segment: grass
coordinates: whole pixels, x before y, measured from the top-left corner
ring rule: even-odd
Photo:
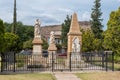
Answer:
[[[114,63],[114,70],[116,71],[120,71],[120,64],[116,63]],[[101,66],[102,68],[102,63],[100,62],[94,62],[93,64],[97,66]],[[112,63],[109,62],[108,64],[108,68],[111,69],[112,69]],[[106,64],[104,62],[104,68]]]
[[[31,74],[24,74],[10,75],[0,75],[0,80],[55,80],[55,78],[51,75],[53,74],[42,73],[44,74],[40,73],[35,73]]]
[[[114,65],[114,69],[118,71],[120,71],[120,64],[116,63]]]
[[[60,63],[64,63],[66,60],[66,56],[58,56],[56,60],[59,64],[60,61]]]
[[[120,72],[97,72],[99,73],[95,72],[93,73],[77,73],[76,75],[83,80],[119,80],[120,78]]]

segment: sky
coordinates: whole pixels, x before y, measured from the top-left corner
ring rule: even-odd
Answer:
[[[78,20],[81,21],[89,21],[90,19],[90,15],[92,10],[91,10],[94,4],[94,0],[16,0],[17,2],[17,21],[21,21],[23,24],[28,25],[34,25],[36,19],[40,19],[41,23],[41,26],[48,25],[57,25],[63,23],[66,18],[66,15],[71,15],[75,12],[76,12],[78,16]],[[119,6],[120,8],[120,0],[101,0],[101,11],[103,12],[102,16],[103,20],[102,25],[103,23],[104,27],[103,29],[105,30],[107,29],[107,25],[106,25],[109,18],[109,13],[110,15],[111,11],[114,11],[118,9]],[[13,21],[13,4],[14,0],[0,0],[0,18],[5,22],[12,23]]]

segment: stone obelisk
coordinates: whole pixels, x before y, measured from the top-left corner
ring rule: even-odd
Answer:
[[[67,33],[68,37],[68,44],[67,57],[68,63],[69,63],[70,57],[70,53],[72,53],[72,51],[74,56],[74,53],[80,53],[81,52],[82,42],[82,34],[80,30],[80,27],[78,22],[77,15],[75,12],[72,16],[72,19],[70,29],[68,35]],[[70,64],[68,64],[68,65],[69,65]]]
[[[43,42],[41,38],[40,29],[40,22],[38,18],[35,23],[34,30],[34,38],[32,42],[33,44],[33,55],[36,54],[42,54],[42,44]]]

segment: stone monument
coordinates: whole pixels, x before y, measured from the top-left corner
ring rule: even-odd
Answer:
[[[48,48],[49,54],[49,63],[51,63],[52,59],[52,52],[54,56],[53,57],[54,60],[56,60],[56,54],[57,48],[55,44],[55,39],[54,32],[52,30],[50,33],[50,43]]]
[[[48,49],[48,51],[56,51],[57,49],[55,43],[55,38],[54,33],[55,32],[51,31],[50,36],[50,43]]]
[[[32,42],[33,44],[33,54],[42,54],[42,44],[43,42],[41,38],[40,29],[40,22],[38,18],[35,23],[34,30],[34,38]]]
[[[67,64],[69,67],[70,54],[71,52],[71,56],[72,62],[74,60],[78,60],[77,57],[81,57],[77,55],[79,55],[81,51],[82,41],[82,32],[80,31],[80,27],[78,22],[77,15],[75,12],[72,16],[72,19],[70,29],[68,35],[67,33],[68,37],[68,44],[67,57],[67,63],[69,64]]]
[[[41,38],[41,36],[40,32],[41,34],[40,29],[40,22],[38,18],[35,23],[34,30],[34,38],[32,44],[33,42],[33,52],[32,57],[29,58],[28,65],[30,67],[35,67],[33,68],[40,67],[40,68],[43,67],[48,67],[48,65],[45,60],[46,60],[45,57],[42,56],[42,44],[43,42]]]

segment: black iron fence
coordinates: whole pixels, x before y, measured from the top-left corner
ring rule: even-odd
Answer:
[[[9,54],[1,54],[1,58],[0,62],[1,72],[16,72],[25,71],[23,72],[30,71],[77,71],[94,70],[99,70],[106,71],[110,70],[114,71],[114,54],[112,53],[99,53],[101,54],[95,53],[76,53],[72,52],[68,54],[66,55],[68,56],[64,55],[60,55],[56,53],[57,54],[52,53],[46,56],[45,56],[41,54],[42,55],[36,55],[20,54],[11,53]]]

